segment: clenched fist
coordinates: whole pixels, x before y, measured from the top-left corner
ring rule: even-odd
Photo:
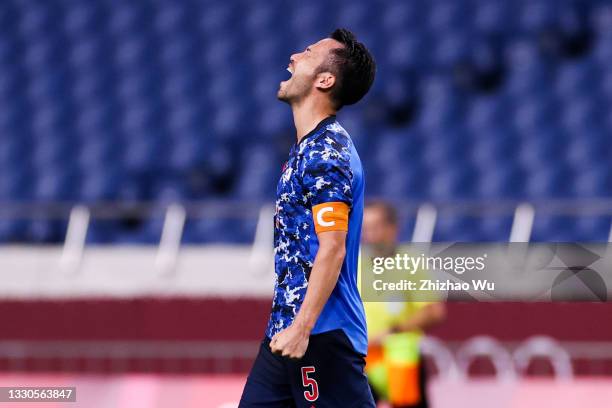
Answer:
[[[279,332],[271,338],[270,347],[272,352],[292,359],[299,359],[303,357],[307,349],[309,341],[309,334],[310,333],[293,324],[286,329]]]

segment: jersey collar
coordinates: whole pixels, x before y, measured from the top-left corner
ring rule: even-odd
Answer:
[[[316,127],[304,136],[299,142],[300,143],[296,143],[296,147],[303,143],[305,140],[316,134],[320,131],[320,129],[335,121],[336,121],[336,115],[332,115],[327,117],[318,123]]]

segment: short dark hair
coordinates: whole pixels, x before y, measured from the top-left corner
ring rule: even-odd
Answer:
[[[376,65],[373,57],[363,43],[357,41],[355,35],[350,31],[346,29],[336,29],[329,37],[343,44],[343,47],[334,49],[330,52],[330,57],[328,61],[320,67],[319,72],[330,71],[336,76],[336,82],[334,86],[331,90],[331,96],[338,110],[344,106],[354,104],[363,98],[369,90],[374,80],[376,71]]]
[[[377,209],[382,211],[385,222],[389,224],[389,225],[398,226],[399,222],[399,218],[397,209],[390,203],[386,201],[382,200],[371,200],[366,203],[366,209]]]

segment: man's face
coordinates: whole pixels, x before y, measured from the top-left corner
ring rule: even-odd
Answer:
[[[287,70],[291,73],[291,77],[287,80],[280,83],[280,87],[277,94],[279,100],[289,103],[297,102],[310,94],[316,87],[317,72],[320,66],[327,61],[329,54],[332,49],[342,47],[342,44],[335,40],[328,38],[320,40],[316,43],[309,46],[302,52],[291,55],[289,64]]]
[[[398,231],[397,227],[386,219],[384,210],[378,207],[372,206],[374,207],[368,207],[364,210],[362,234],[363,243],[370,246],[376,251],[380,251],[393,250],[396,244]]]

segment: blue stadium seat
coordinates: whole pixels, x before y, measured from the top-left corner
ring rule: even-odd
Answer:
[[[482,0],[475,2],[472,15],[474,28],[481,33],[488,35],[500,35],[513,30],[517,16],[513,11],[514,6],[513,2],[500,1]]]
[[[384,65],[393,69],[400,70],[415,69],[425,65],[430,59],[430,48],[425,35],[417,36],[406,33],[398,33],[398,35],[389,38],[382,61]]]
[[[410,29],[411,28],[420,28],[419,25],[423,24],[421,16],[421,10],[414,5],[418,2],[407,2],[399,0],[388,1],[388,5],[381,10],[380,25],[385,32],[392,33],[400,33]]]
[[[599,76],[600,74],[598,67],[590,58],[585,60],[559,67],[557,72],[554,86],[557,95],[568,98],[569,99],[581,94],[586,94],[592,97],[594,92],[594,88],[598,87],[601,80]]]
[[[63,220],[47,219],[37,219],[29,222],[26,228],[26,240],[30,242],[49,244],[59,244],[64,242],[67,229],[67,221]]]
[[[432,59],[434,64],[442,68],[449,68],[460,63],[468,61],[470,58],[473,45],[471,41],[471,37],[465,33],[449,30],[440,35],[435,37],[432,42],[434,49]]]
[[[612,5],[608,2],[604,0],[600,2],[590,9],[589,14],[589,19],[593,27],[599,35],[603,35],[612,33]]]
[[[27,223],[25,220],[19,219],[6,218],[4,219],[0,219],[0,243],[11,243],[20,242],[26,240]]]
[[[607,242],[609,237],[610,232],[611,220],[610,216],[581,216],[559,215],[554,216],[542,215],[534,220],[532,235],[532,240],[538,242],[544,241],[563,242]]]
[[[444,213],[439,215],[433,238],[433,242],[501,242],[508,241],[510,235],[511,225],[511,217],[490,215],[480,216],[463,216],[452,213]]]
[[[529,1],[524,1],[520,2],[520,6],[518,23],[522,31],[528,33],[537,34],[549,29],[553,28],[559,23],[559,9],[564,6],[550,1],[533,0]]]
[[[208,218],[191,219],[186,223],[183,239],[183,243],[196,244],[209,243],[213,242],[234,243],[250,243],[254,240],[256,225],[256,219],[247,219],[237,218],[233,219],[225,218],[216,218],[206,217]]]
[[[509,199],[517,199],[525,196],[524,184],[526,176],[521,170],[514,166],[510,165],[504,165],[503,162],[498,162],[495,168],[488,167],[482,171],[475,186],[475,196],[484,200]]]
[[[91,202],[110,200],[171,202],[204,198],[272,201],[281,165],[295,136],[289,107],[275,100],[279,82],[289,77],[285,70],[290,55],[343,24],[355,31],[371,48],[378,62],[378,74],[370,95],[356,107],[345,107],[338,117],[354,137],[364,162],[368,196],[378,195],[399,200],[544,200],[558,198],[611,198],[612,70],[612,7],[607,1],[560,2],[554,0],[388,1],[373,7],[366,0],[324,2],[286,2],[279,0],[179,2],[160,0],[144,3],[75,0],[68,8],[35,1],[2,2],[0,13],[0,201]],[[507,239],[507,221],[491,216],[480,220],[459,219],[441,222],[439,237],[450,240]],[[91,242],[158,242],[160,224],[149,220],[142,223],[108,222],[104,225],[92,224]],[[185,234],[188,242],[249,242],[254,228],[251,221],[229,221],[234,228],[223,228],[214,221],[191,220]],[[0,220],[0,241],[54,242],[62,237],[62,225],[51,221]],[[566,220],[545,221],[535,232],[536,239],[602,239],[606,234],[605,221]],[[585,36],[582,53],[556,52],[579,36]],[[494,84],[480,84],[488,76],[495,76]]]

